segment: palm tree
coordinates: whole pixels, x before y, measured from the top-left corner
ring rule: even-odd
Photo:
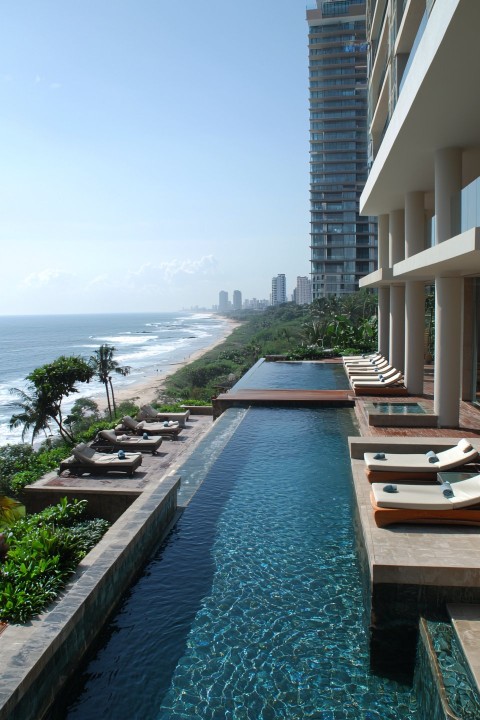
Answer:
[[[31,445],[42,430],[47,436],[47,430],[51,433],[50,427],[48,421],[50,416],[48,410],[40,396],[33,387],[30,395],[18,388],[13,388],[9,391],[19,397],[14,404],[19,407],[20,411],[12,415],[9,424],[10,430],[23,425],[21,438],[23,443],[28,432],[32,430]]]
[[[108,344],[103,344],[99,349],[94,351],[94,355],[90,357],[89,363],[94,372],[95,376],[104,384],[107,397],[107,402],[110,419],[113,417],[112,410],[112,404],[114,413],[116,414],[116,406],[112,382],[112,373],[119,374],[125,376],[129,374],[132,369],[128,366],[121,366],[112,358],[116,349]]]

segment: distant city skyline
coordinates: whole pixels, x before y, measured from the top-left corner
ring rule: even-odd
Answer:
[[[0,269],[0,314],[165,311],[216,303],[216,288],[241,289],[244,298],[268,297],[272,257],[294,277],[307,273],[309,265],[308,162],[308,76],[304,5],[281,0],[274,7],[250,0],[237,4],[168,3],[145,0],[140,13],[138,3],[128,0],[116,5],[81,3],[67,5],[59,0],[41,3],[11,3],[4,7],[0,29],[3,60],[0,76],[2,163],[0,237],[5,253]],[[233,53],[228,28],[243,39]]]

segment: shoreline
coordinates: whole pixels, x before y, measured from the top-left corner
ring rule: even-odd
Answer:
[[[139,406],[153,403],[157,398],[162,389],[164,389],[167,378],[178,370],[201,358],[202,356],[222,343],[227,339],[236,328],[242,325],[242,323],[225,317],[226,323],[224,334],[209,345],[193,352],[182,361],[169,365],[166,373],[159,376],[158,371],[153,370],[145,377],[140,380],[125,387],[117,389],[114,383],[115,400],[117,405],[123,401],[132,400]],[[107,409],[106,393],[88,396],[97,403],[100,411],[102,412]]]

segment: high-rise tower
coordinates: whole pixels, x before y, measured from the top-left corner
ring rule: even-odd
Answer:
[[[272,282],[271,305],[278,305],[287,302],[286,291],[286,278],[285,274],[279,274],[272,278]]]
[[[309,29],[310,142],[311,164],[311,270],[313,299],[332,294],[339,295],[351,293],[358,289],[358,279],[373,271],[376,261],[376,225],[358,214],[359,198],[367,178],[367,54],[365,1],[359,0],[317,0],[308,4],[307,17]]]

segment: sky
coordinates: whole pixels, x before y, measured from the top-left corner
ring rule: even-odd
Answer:
[[[241,290],[244,298],[269,298],[272,275],[286,273],[288,294],[292,292],[298,275],[309,275],[308,72],[305,0],[243,0],[239,2],[182,0],[17,0],[3,5],[0,29],[0,315],[94,312],[167,311],[217,304],[219,290]]]

